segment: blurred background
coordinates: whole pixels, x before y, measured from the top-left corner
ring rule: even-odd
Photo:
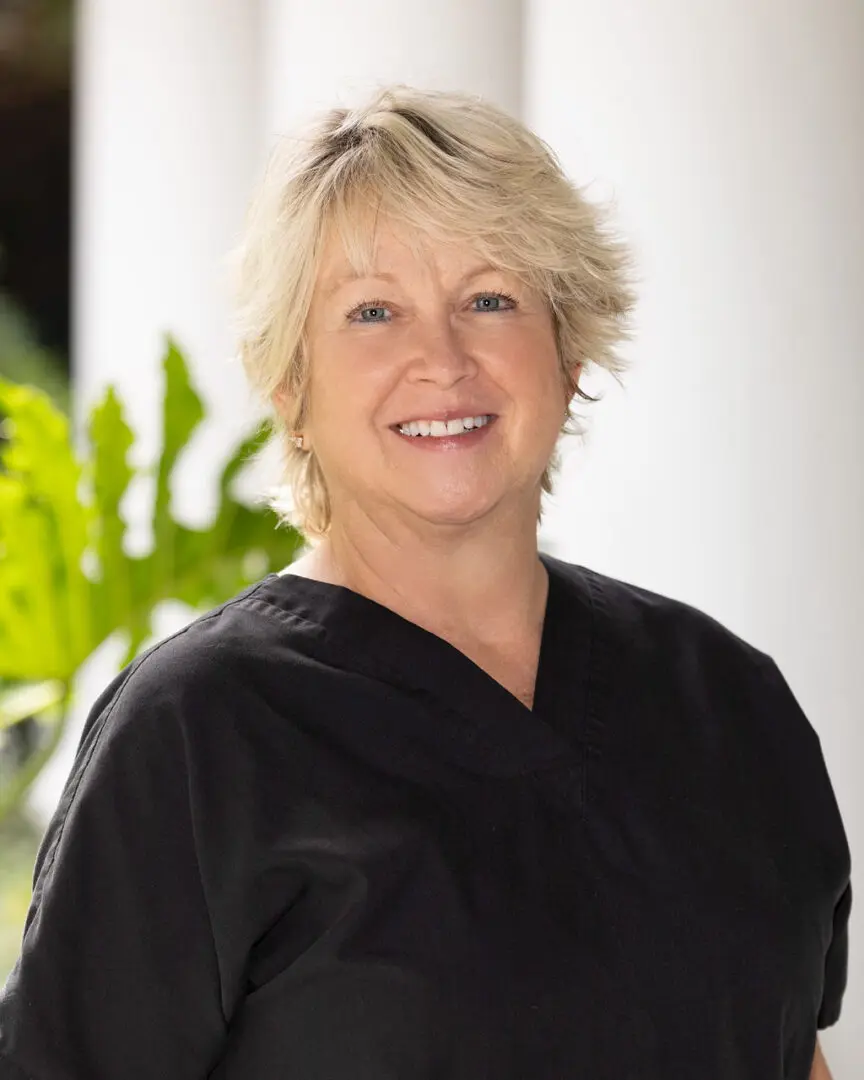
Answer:
[[[233,359],[226,259],[272,138],[320,107],[352,101],[373,83],[396,81],[483,93],[520,116],[550,143],[588,196],[613,205],[616,225],[635,247],[642,283],[626,389],[596,375],[586,385],[604,400],[583,413],[590,433],[570,442],[541,530],[541,546],[559,556],[695,604],[775,658],[819,735],[856,861],[864,852],[864,749],[858,672],[864,639],[864,207],[864,6],[857,0],[560,0],[209,0],[0,0],[0,376],[43,388],[67,417],[81,454],[87,418],[109,383],[117,388],[136,439],[129,452],[136,471],[120,507],[129,557],[152,550],[153,463],[160,451],[164,334],[177,338],[206,409],[173,472],[172,513],[189,530],[206,528],[220,508],[218,476],[227,452],[259,416]],[[0,981],[18,949],[36,843],[59,795],[87,710],[124,658],[129,636],[113,633],[74,670],[74,696],[60,741],[21,804],[0,823]],[[864,1074],[864,910],[852,910],[850,980],[842,1021],[822,1036],[836,1079]],[[0,727],[0,765],[25,758],[36,735],[26,721]],[[150,638],[169,632],[194,613],[187,604],[165,602],[155,612]],[[265,460],[245,483],[252,493],[271,477]]]
[[[65,414],[70,410],[70,284],[73,4],[1,1],[0,6],[0,376],[19,382],[33,384],[45,390]],[[24,805],[0,819],[0,984],[16,957],[29,898],[33,862],[43,823]],[[0,784],[4,779],[4,761],[22,759],[29,753],[33,724],[21,723],[0,734]]]

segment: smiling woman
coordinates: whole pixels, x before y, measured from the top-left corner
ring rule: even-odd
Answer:
[[[277,144],[250,215],[245,239],[238,253],[240,355],[249,377],[265,401],[279,403],[274,439],[284,452],[284,480],[296,506],[292,519],[310,537],[323,537],[330,527],[330,484],[316,445],[300,451],[284,434],[309,427],[309,412],[317,396],[307,393],[316,368],[329,365],[316,382],[323,393],[339,354],[339,379],[360,359],[389,350],[373,370],[363,372],[364,386],[387,370],[394,382],[393,356],[413,365],[414,392],[403,390],[381,408],[431,414],[465,415],[460,395],[473,378],[456,390],[455,380],[431,393],[416,390],[418,352],[433,348],[425,362],[454,363],[453,351],[470,357],[474,334],[497,360],[496,376],[519,356],[519,377],[558,375],[553,397],[540,412],[541,491],[552,491],[555,438],[547,448],[550,420],[556,435],[579,426],[570,409],[574,399],[593,400],[578,387],[580,372],[590,363],[619,376],[626,366],[617,347],[630,336],[625,320],[635,303],[630,252],[606,226],[603,211],[589,202],[562,170],[550,147],[517,121],[480,99],[394,87],[383,90],[362,108],[331,110],[302,133]],[[500,342],[506,342],[511,360],[498,356]]]
[[[367,520],[398,532],[409,514],[428,524],[468,525],[521,514],[523,505],[538,502],[538,491],[565,419],[569,400],[559,359],[553,317],[544,295],[511,271],[476,265],[476,255],[463,245],[432,236],[423,239],[379,213],[376,226],[375,265],[369,273],[348,277],[345,244],[332,232],[322,246],[319,275],[306,319],[305,343],[312,362],[302,414],[306,454],[313,455],[325,481],[327,505],[335,508],[327,525],[330,543]],[[294,403],[289,390],[279,389],[273,395],[288,424],[294,421]]]
[[[277,149],[252,210],[241,256],[240,352],[251,380],[274,411],[286,482],[311,550],[140,656],[107,687],[90,713],[75,767],[41,850],[22,956],[0,1001],[0,1080],[287,1080],[805,1080],[822,1075],[816,1032],[838,1020],[845,987],[851,893],[849,847],[817,737],[773,660],[694,607],[537,551],[537,518],[554,474],[558,436],[571,424],[581,371],[593,362],[618,376],[631,294],[626,253],[541,140],[512,118],[477,98],[390,87],[356,110],[335,109]]]

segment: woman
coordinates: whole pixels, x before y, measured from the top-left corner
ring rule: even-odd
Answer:
[[[551,488],[555,446],[589,361],[617,373],[625,317],[633,305],[626,255],[541,141],[508,116],[477,99],[391,87],[356,111],[334,110],[275,155],[251,214],[241,260],[241,355],[252,382],[274,406],[296,517],[313,546],[283,574],[271,574],[137,659],[112,682],[92,709],[72,776],[41,849],[22,955],[0,1006],[1,1080],[182,1078],[342,1080],[799,1079],[825,1075],[816,1030],[838,1020],[845,981],[851,859],[818,740],[772,660],[696,609],[537,551],[541,492]]]

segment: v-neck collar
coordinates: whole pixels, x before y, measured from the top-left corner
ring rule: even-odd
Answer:
[[[530,709],[464,653],[444,639],[373,600],[346,587],[288,573],[267,575],[252,595],[287,614],[292,640],[301,648],[345,670],[353,670],[421,695],[438,714],[426,733],[471,769],[499,774],[525,773],[580,754],[587,719],[586,706],[593,625],[590,593],[577,567],[540,553],[549,579],[533,705]]]

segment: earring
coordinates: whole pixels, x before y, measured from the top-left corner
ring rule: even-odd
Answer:
[[[296,447],[300,449],[304,449],[304,437],[302,432],[292,432],[290,436]]]

